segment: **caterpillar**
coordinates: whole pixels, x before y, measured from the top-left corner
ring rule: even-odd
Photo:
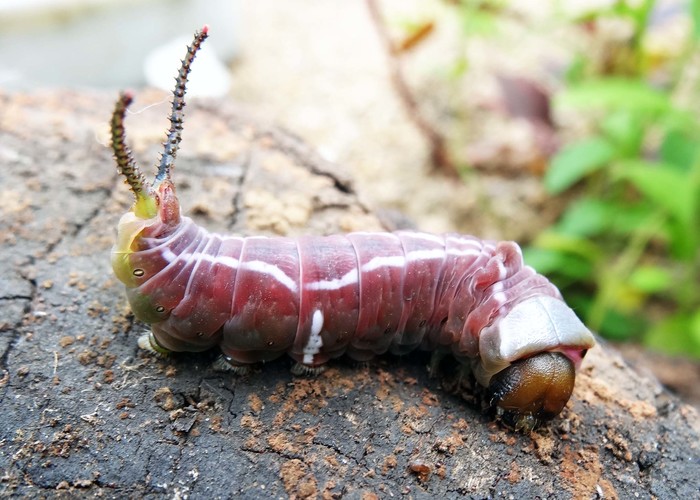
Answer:
[[[254,363],[274,359],[286,353],[296,361],[294,373],[315,372],[331,359],[346,354],[357,360],[366,360],[388,351],[401,354],[418,348],[452,354],[472,370],[476,381],[486,389],[490,404],[524,430],[561,413],[573,390],[576,370],[595,339],[591,333],[564,302],[556,287],[524,263],[517,243],[488,241],[457,234],[436,235],[406,231],[390,233],[357,232],[343,235],[307,236],[298,238],[224,235],[210,233],[182,214],[171,175],[182,134],[187,79],[196,53],[209,34],[206,26],[196,33],[177,76],[166,141],[155,178],[150,183],[140,171],[126,142],[124,120],[133,95],[121,92],[111,118],[111,141],[117,168],[136,198],[132,208],[120,219],[111,261],[115,276],[124,284],[133,315],[152,329],[138,341],[141,348],[161,353],[177,351],[203,351],[218,346],[222,352],[216,367],[240,371]]]

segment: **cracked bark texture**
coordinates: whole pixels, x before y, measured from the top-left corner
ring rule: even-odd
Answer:
[[[107,141],[113,95],[48,91],[40,94],[0,94],[0,258],[4,266],[0,278],[0,495],[64,497],[85,496],[170,498],[243,497],[352,498],[454,496],[540,498],[694,498],[700,496],[700,423],[696,412],[663,390],[655,380],[637,374],[612,350],[600,345],[588,354],[572,399],[560,418],[529,435],[516,434],[494,423],[468,391],[458,396],[441,389],[441,380],[428,378],[426,354],[382,358],[360,367],[339,360],[318,378],[296,378],[289,374],[290,360],[281,359],[242,379],[210,370],[213,353],[155,358],[137,350],[136,338],[145,328],[130,315],[122,287],[111,274],[109,254],[119,216],[131,205],[131,194],[116,174]],[[221,101],[189,104],[183,142],[174,177],[184,209],[211,230],[249,234],[293,234],[382,229],[380,221],[359,202],[348,176],[289,133],[257,124]],[[142,169],[156,162],[166,127],[167,104],[162,94],[141,92],[127,120],[127,131]]]

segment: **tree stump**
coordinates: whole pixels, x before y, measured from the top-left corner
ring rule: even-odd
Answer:
[[[586,357],[572,400],[559,418],[526,436],[500,426],[466,393],[467,400],[442,389],[440,379],[428,378],[426,356],[382,357],[362,367],[338,360],[318,378],[297,378],[288,373],[292,360],[280,359],[243,378],[211,370],[212,353],[152,357],[136,348],[136,338],[146,328],[131,316],[121,284],[111,274],[109,255],[118,219],[132,203],[131,195],[116,173],[108,143],[108,122],[115,95],[49,91],[38,94],[0,94],[0,234],[3,271],[0,277],[0,401],[3,416],[0,431],[0,494],[28,496],[85,496],[173,498],[280,497],[309,498],[368,498],[448,496],[539,498],[697,498],[700,494],[700,420],[696,411],[663,390],[656,381],[632,371],[616,352],[600,344]],[[183,209],[211,230],[249,234],[298,234],[383,229],[379,220],[359,202],[349,177],[288,132],[257,124],[224,102],[193,102],[188,106],[183,145],[174,175]],[[138,93],[126,129],[142,169],[156,162],[166,127],[167,102],[162,94]]]

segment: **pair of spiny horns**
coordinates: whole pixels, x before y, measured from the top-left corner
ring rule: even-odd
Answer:
[[[154,185],[166,179],[170,179],[170,175],[181,140],[184,114],[186,86],[192,63],[201,45],[208,36],[208,28],[206,24],[201,30],[195,33],[192,44],[187,47],[187,52],[179,70],[174,88],[171,114],[169,118],[171,125],[164,144],[164,149],[153,184],[148,182],[136,163],[131,152],[125,141],[125,133],[124,120],[127,108],[134,98],[130,92],[122,92],[117,100],[110,123],[112,148],[120,173],[124,176],[132,191],[137,198],[147,195]]]

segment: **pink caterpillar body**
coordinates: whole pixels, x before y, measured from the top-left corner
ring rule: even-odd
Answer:
[[[345,353],[357,360],[367,360],[385,352],[404,353],[417,348],[451,352],[471,366],[479,382],[490,391],[492,404],[515,415],[516,425],[527,427],[559,413],[571,395],[577,366],[595,341],[549,281],[523,264],[520,248],[514,243],[485,241],[469,236],[450,234],[439,236],[417,232],[367,233],[302,238],[225,236],[207,232],[182,214],[170,175],[180,138],[186,79],[195,54],[207,34],[206,28],[197,34],[179,73],[166,149],[153,184],[145,181],[125,144],[123,118],[131,97],[122,94],[112,118],[113,146],[118,165],[137,198],[133,209],[122,217],[112,257],[114,273],[124,284],[134,314],[153,328],[143,346],[158,351],[202,351],[218,345],[228,366],[239,367],[289,354],[301,366],[311,369]]]

